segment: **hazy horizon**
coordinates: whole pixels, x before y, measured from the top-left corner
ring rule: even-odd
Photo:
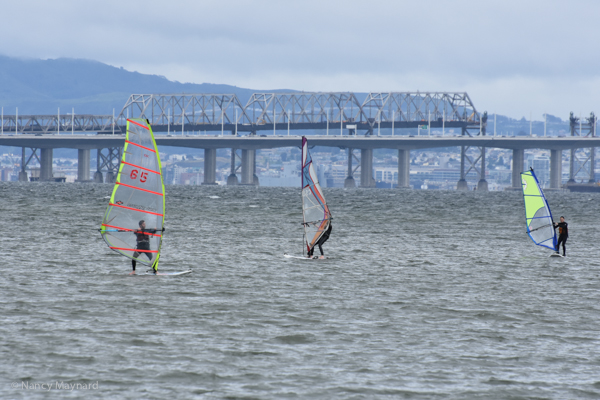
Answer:
[[[560,2],[532,1],[477,2],[464,0],[450,3],[433,1],[413,2],[308,1],[296,3],[232,1],[225,4],[182,0],[171,2],[167,8],[157,1],[83,3],[67,0],[46,4],[29,1],[5,5],[7,18],[0,31],[7,40],[0,43],[0,54],[38,59],[72,58],[94,60],[131,71],[162,76],[177,82],[224,84],[256,90],[288,89],[302,91],[449,91],[468,92],[478,109],[511,117],[541,120],[544,113],[564,117],[565,111],[589,116],[599,102],[596,94],[600,88],[600,63],[592,41],[600,32],[596,19],[600,12],[600,4],[589,0],[574,1],[567,6]]]

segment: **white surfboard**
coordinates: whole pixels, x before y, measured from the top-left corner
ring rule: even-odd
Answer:
[[[179,276],[189,274],[193,272],[190,268],[189,270],[180,272],[159,272],[155,275],[151,270],[146,271],[146,273],[142,275],[147,276]]]
[[[563,258],[564,256],[559,253],[553,253],[549,255],[549,257],[556,258]]]
[[[314,256],[310,257],[306,256],[297,256],[286,254],[284,254],[284,257],[287,258],[299,259],[306,260],[311,260],[326,259],[326,257],[324,256]]]
[[[189,270],[180,272],[158,272],[157,275],[160,276],[177,276],[189,274],[193,271],[190,268]],[[150,274],[152,274],[151,272]]]

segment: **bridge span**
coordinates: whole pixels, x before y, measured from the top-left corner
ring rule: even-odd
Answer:
[[[333,136],[311,135],[308,140],[311,146],[336,147],[348,150],[348,185],[352,184],[353,178],[352,155],[354,150],[361,150],[361,181],[365,187],[373,186],[373,182],[369,185],[363,183],[372,181],[372,158],[374,149],[394,149],[398,151],[398,165],[399,187],[409,187],[410,150],[453,147],[467,148],[472,147],[513,149],[513,185],[519,188],[520,182],[519,174],[523,169],[524,158],[523,153],[525,149],[547,149],[551,151],[551,165],[550,178],[551,188],[560,188],[562,153],[565,150],[600,147],[600,137],[544,137],[441,136]],[[37,136],[31,135],[0,135],[0,145],[22,147],[25,161],[25,149],[32,149],[32,154],[29,158],[37,157],[37,149],[41,150],[40,164],[42,170],[40,176],[51,178],[51,151],[56,148],[71,148],[79,150],[79,160],[82,165],[89,165],[90,150],[97,149],[99,164],[97,174],[106,168],[108,174],[112,174],[118,167],[120,151],[124,141],[124,135],[79,135],[62,134]],[[158,146],[169,146],[205,149],[205,184],[214,184],[216,172],[216,149],[232,149],[242,151],[241,164],[242,184],[254,184],[254,159],[256,150],[289,147],[301,147],[300,136],[259,136],[255,135],[239,136],[209,136],[197,135],[170,136],[157,134],[156,139]],[[89,180],[89,173],[80,169],[79,181]],[[461,173],[462,180],[469,171],[465,171],[463,159]],[[231,174],[235,176],[235,159],[233,159]],[[108,156],[101,152],[105,149],[109,150]],[[23,166],[21,173],[26,173]]]
[[[166,132],[156,135],[158,145],[205,149],[205,184],[215,184],[216,150],[223,148],[232,149],[230,184],[237,184],[236,150],[241,151],[242,184],[254,184],[258,181],[254,175],[256,150],[270,148],[300,146],[299,136],[292,136],[290,131],[307,130],[325,131],[326,135],[310,135],[310,144],[348,149],[348,169],[347,186],[354,186],[353,150],[361,150],[361,186],[372,187],[375,183],[372,176],[373,150],[379,148],[396,149],[398,153],[398,187],[409,187],[410,150],[458,146],[461,150],[461,170],[457,189],[467,189],[466,175],[472,170],[479,174],[478,190],[488,190],[485,175],[486,147],[513,149],[513,187],[520,187],[519,172],[523,169],[524,149],[541,148],[551,150],[551,188],[560,188],[562,151],[570,150],[570,183],[584,165],[589,167],[590,182],[594,182],[595,148],[598,144],[595,134],[596,118],[592,113],[585,123],[571,114],[571,136],[565,138],[503,137],[487,136],[487,113],[479,112],[466,92],[370,92],[361,102],[358,95],[350,92],[332,92],[254,93],[244,106],[234,94],[132,94],[120,112],[112,115],[78,115],[74,113],[51,115],[2,115],[0,121],[0,145],[23,147],[20,180],[27,180],[26,166],[34,158],[41,164],[40,180],[52,179],[52,148],[76,148],[79,152],[79,166],[89,165],[91,149],[98,149],[96,180],[103,180],[102,171],[106,171],[108,181],[118,168],[126,119],[130,117],[149,119],[155,133]],[[417,127],[442,130],[442,137],[397,135],[398,130]],[[575,149],[592,148],[586,160],[577,160]],[[78,180],[89,181],[89,171],[80,166]],[[446,129],[459,130],[461,135],[445,136]],[[380,135],[382,128],[392,134]],[[81,135],[87,132],[96,132],[96,135]],[[206,135],[189,135],[189,131]],[[28,159],[25,151],[31,149]]]

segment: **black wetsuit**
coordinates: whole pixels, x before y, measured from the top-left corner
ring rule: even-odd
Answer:
[[[331,231],[332,231],[332,225],[330,221],[329,226],[329,227],[323,234],[315,244],[315,246],[309,250],[308,255],[310,257],[312,257],[314,252],[314,248],[318,245],[321,254],[323,257],[324,253],[322,247],[323,244],[329,239]]]
[[[566,249],[565,247],[568,236],[568,226],[567,222],[561,222],[557,223],[552,224],[556,230],[557,227],[559,230],[559,235],[555,251],[558,253],[560,248],[560,244],[562,243],[563,251],[563,256],[566,256]]]
[[[147,250],[147,251],[141,252],[134,252],[134,257],[137,257],[136,253],[139,255],[139,253],[145,254],[151,262],[153,257],[152,253],[148,252],[150,249],[150,238],[148,234],[154,234],[159,230],[155,229],[147,229],[143,228],[132,232],[136,235],[136,241],[137,243],[136,250]],[[136,268],[136,260],[132,258],[132,266],[134,272]]]

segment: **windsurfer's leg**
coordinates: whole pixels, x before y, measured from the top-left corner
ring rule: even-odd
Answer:
[[[321,243],[318,244],[318,246],[322,257],[324,254]]]
[[[564,238],[562,242],[563,250],[563,256],[566,256],[566,244],[567,238]]]
[[[135,271],[136,269],[136,260],[132,259],[132,270]]]
[[[307,255],[310,257],[312,257],[314,251],[314,247],[309,250]]]

